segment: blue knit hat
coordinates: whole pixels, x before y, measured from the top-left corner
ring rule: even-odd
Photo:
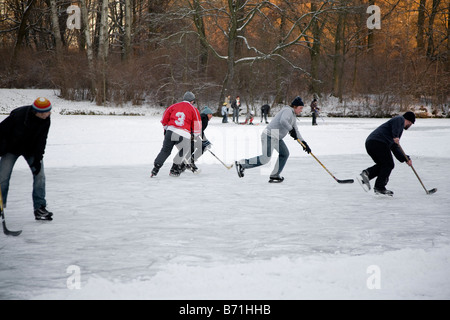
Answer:
[[[212,110],[208,107],[207,106],[202,110],[201,114],[213,114]]]

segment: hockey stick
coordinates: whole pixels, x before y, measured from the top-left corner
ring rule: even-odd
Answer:
[[[3,231],[5,235],[10,236],[18,236],[22,233],[21,229],[20,231],[11,231],[7,229],[5,219],[4,212],[2,195],[0,189],[0,214],[2,222],[3,227]]]
[[[318,114],[322,120],[324,123],[325,121],[322,115],[321,116],[319,112]]]
[[[230,169],[234,166],[233,165],[232,163],[230,166],[228,166],[221,160],[210,150],[208,149],[209,152],[223,165],[228,169]]]
[[[418,175],[415,169],[411,163],[411,167],[412,169],[419,181],[422,186],[427,194],[435,194],[433,193],[437,192],[437,188],[432,188],[434,189],[427,190],[422,181]],[[398,144],[399,147],[406,160],[408,161],[410,160],[404,151],[402,147]]]
[[[337,179],[320,161],[311,151],[310,154],[332,177],[334,177],[332,178],[340,184],[349,184],[354,183],[354,181],[353,179],[341,180]],[[307,147],[302,143],[303,142],[299,140],[301,139],[297,139],[297,140],[302,147],[305,148]]]

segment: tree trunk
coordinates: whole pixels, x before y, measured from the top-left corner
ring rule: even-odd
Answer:
[[[418,48],[420,52],[425,48],[424,35],[425,14],[426,6],[426,0],[420,0],[418,11],[417,33],[416,40],[417,38],[417,48]]]
[[[193,0],[191,7],[193,9],[194,13],[193,19],[199,36],[200,46],[200,70],[202,75],[206,77],[207,68],[209,57],[209,52],[207,40],[206,35],[205,25],[203,17],[203,9],[200,4],[200,0]]]
[[[220,101],[224,101],[225,95],[226,94],[228,95],[235,90],[233,85],[235,78],[235,63],[236,51],[238,38],[238,15],[237,10],[240,6],[239,5],[240,1],[238,0],[238,4],[233,0],[228,0],[229,9],[230,15],[230,22],[228,36],[228,45],[227,54],[228,52],[227,61],[227,72],[225,77],[221,94]]]
[[[345,12],[341,11],[338,14],[338,20],[336,28],[335,41],[335,49],[333,61],[333,96],[338,97],[342,102],[342,78],[343,74],[344,50],[344,32],[345,16]]]
[[[91,76],[90,78],[91,80],[90,88],[91,94],[91,99],[96,96],[95,92],[96,92],[95,80],[94,59],[93,51],[92,42],[90,31],[90,27],[89,23],[87,6],[86,4],[86,0],[80,0],[81,6],[82,29],[83,29],[86,46],[86,50],[88,63],[89,72]]]
[[[313,36],[313,43],[309,50],[311,59],[311,82],[310,89],[311,93],[320,97],[321,94],[320,89],[318,76],[320,59],[321,37],[322,31],[320,27],[319,22],[316,16],[314,16],[311,28]],[[311,3],[311,12],[314,13],[317,11],[317,6],[315,3]]]
[[[35,2],[35,0],[28,0],[27,4],[24,10],[20,23],[17,34],[17,39],[15,44],[12,58],[10,66],[13,70],[16,63],[18,54],[22,46],[23,41],[27,32],[27,22],[28,18],[32,11],[33,6]]]
[[[56,2],[56,0],[50,0],[51,11],[52,25],[52,31],[55,39],[56,51],[57,60],[61,62],[61,57],[63,44],[62,41],[60,28],[59,23],[58,12]]]
[[[375,40],[375,36],[373,28],[368,30],[367,45],[367,50],[373,59]],[[375,0],[369,0],[369,6],[375,5]]]
[[[434,42],[434,23],[437,13],[439,5],[441,1],[442,0],[433,0],[432,9],[432,11],[430,15],[429,20],[428,33],[427,31],[428,36],[427,55],[427,56],[431,61],[433,58],[435,49]]]
[[[104,105],[106,101],[107,93],[107,83],[106,79],[108,51],[109,49],[108,10],[109,0],[103,0],[101,12],[100,37],[99,35],[99,46],[98,61],[100,65],[100,73],[97,84],[97,97],[96,99],[97,105]]]
[[[131,0],[125,0],[125,28],[123,50],[123,56],[124,60],[128,60],[130,56],[131,48],[131,26],[132,22],[131,15]]]

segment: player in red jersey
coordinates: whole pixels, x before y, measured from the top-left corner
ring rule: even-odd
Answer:
[[[169,174],[175,177],[179,176],[182,170],[182,163],[191,163],[191,139],[196,140],[198,136],[202,133],[202,126],[200,113],[194,105],[195,101],[195,95],[191,92],[186,92],[183,98],[183,101],[170,106],[165,112],[161,121],[164,128],[164,139],[162,148],[154,162],[154,167],[151,174],[152,177],[156,176],[166,160],[170,155],[175,145],[179,151],[173,160],[173,164]]]

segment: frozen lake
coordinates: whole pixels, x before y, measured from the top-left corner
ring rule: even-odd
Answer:
[[[54,222],[38,222],[34,220],[31,199],[31,175],[23,159],[19,160],[13,174],[6,212],[8,229],[24,231],[18,238],[0,236],[0,299],[450,299],[450,173],[448,169],[450,154],[450,119],[419,119],[413,127],[404,133],[401,143],[427,188],[439,188],[435,195],[427,195],[409,166],[397,162],[388,187],[396,193],[393,198],[378,197],[371,193],[365,193],[358,184],[339,185],[290,137],[284,138],[292,154],[283,173],[285,182],[274,185],[267,182],[273,163],[260,169],[247,170],[244,178],[238,178],[235,169],[228,170],[209,154],[205,154],[197,164],[202,171],[198,176],[186,171],[180,178],[169,177],[170,157],[156,178],[149,179],[153,161],[160,149],[163,139],[159,116],[128,117],[118,116],[61,116],[57,110],[71,106],[55,107],[45,158],[48,208],[54,212]],[[298,118],[300,131],[316,155],[338,179],[354,178],[373,162],[364,150],[364,141],[368,134],[386,119],[319,119],[319,126],[312,128],[310,118]],[[256,155],[260,150],[260,135],[265,125],[247,126],[221,123],[221,119],[214,117],[205,133],[213,144],[212,151],[226,163]]]

